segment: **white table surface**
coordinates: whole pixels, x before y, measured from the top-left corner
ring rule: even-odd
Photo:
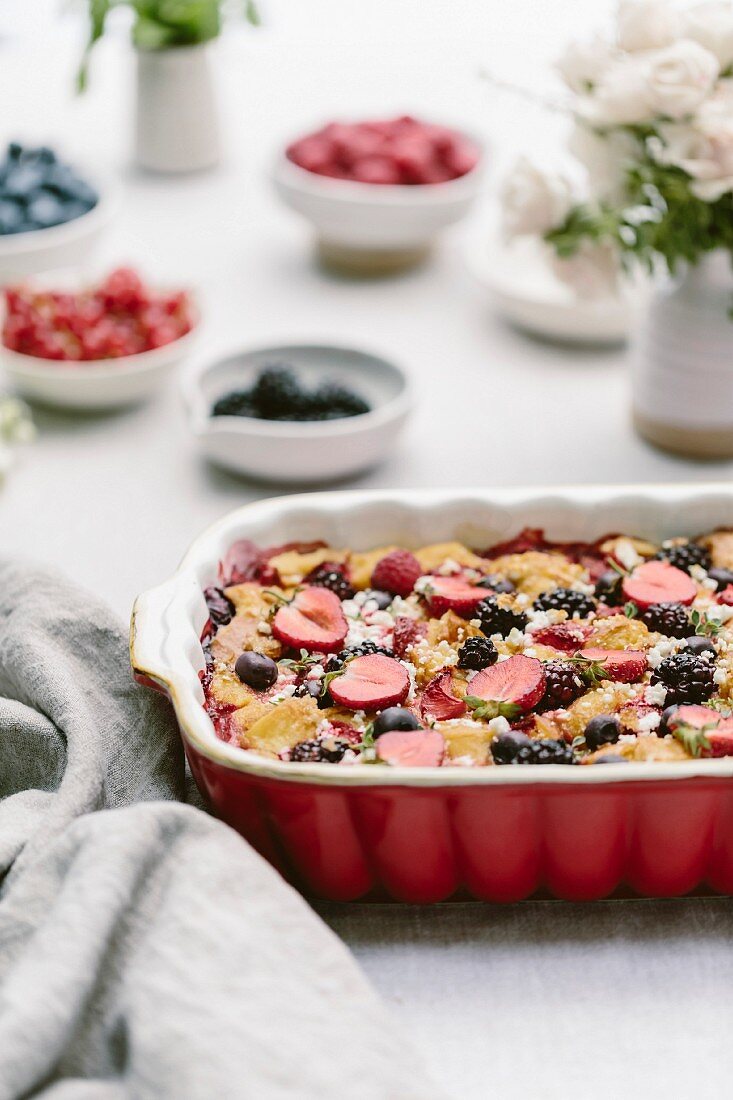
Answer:
[[[481,232],[486,210],[446,238],[431,266],[397,280],[369,283],[337,280],[312,266],[307,231],[274,199],[267,181],[267,164],[285,137],[327,117],[410,111],[457,121],[485,136],[499,167],[522,148],[547,158],[562,131],[562,121],[492,90],[477,76],[480,66],[535,88],[547,87],[546,66],[568,36],[594,26],[611,6],[606,0],[512,0],[511,4],[469,0],[306,0],[263,0],[266,28],[232,30],[216,47],[228,152],[220,171],[184,179],[147,177],[127,167],[131,62],[122,27],[100,46],[93,62],[90,93],[80,102],[69,94],[81,27],[73,15],[59,19],[57,0],[6,0],[0,13],[0,137],[46,140],[123,179],[123,206],[101,249],[100,266],[130,260],[155,279],[189,282],[201,291],[206,318],[201,360],[220,349],[298,336],[321,337],[378,347],[402,361],[413,374],[421,400],[402,445],[381,468],[355,482],[366,487],[715,480],[730,477],[731,463],[697,466],[648,449],[630,429],[625,354],[545,346],[513,331],[492,314],[463,269],[466,236]],[[617,1097],[622,1090],[647,1097],[723,1097],[733,1064],[727,1039],[732,971],[729,903],[697,901],[644,909],[644,903],[613,903],[594,910],[548,903],[501,911],[479,906],[423,910],[327,907],[328,918],[402,1017],[451,1095],[463,1097]],[[195,533],[228,509],[277,490],[248,483],[203,464],[188,433],[176,382],[152,404],[123,414],[91,418],[37,412],[40,435],[0,491],[0,551],[50,562],[100,594],[126,619],[135,593],[167,577]]]

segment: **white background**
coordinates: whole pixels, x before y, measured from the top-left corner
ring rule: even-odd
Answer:
[[[102,248],[101,263],[134,262],[153,278],[190,283],[201,292],[206,318],[202,359],[221,348],[310,335],[372,346],[403,361],[416,380],[420,402],[400,449],[380,469],[356,482],[366,487],[724,479],[731,464],[696,466],[652,452],[630,430],[625,354],[544,346],[513,331],[492,315],[463,268],[465,241],[483,230],[489,205],[447,238],[431,266],[394,281],[361,284],[329,278],[311,265],[307,230],[278,205],[267,182],[268,165],[285,138],[327,118],[411,111],[459,123],[488,141],[493,187],[499,167],[521,150],[554,160],[564,123],[538,108],[494,90],[479,75],[481,68],[539,91],[554,89],[548,64],[569,37],[589,31],[607,18],[611,4],[595,0],[263,0],[264,29],[233,28],[214,48],[225,119],[226,161],[218,172],[178,181],[144,176],[128,166],[132,61],[122,24],[94,53],[89,94],[81,101],[70,94],[83,29],[76,14],[59,15],[58,0],[0,0],[0,137],[45,140],[124,181],[121,211]],[[479,906],[425,911],[327,910],[330,918],[421,1044],[436,1072],[456,1097],[619,1096],[669,1097],[726,1095],[724,1072],[732,1069],[727,1034],[731,964],[721,929],[728,903],[689,903],[663,908],[615,904],[592,911],[549,904],[497,912]],[[35,556],[98,591],[126,618],[135,593],[167,577],[193,536],[225,510],[272,491],[206,467],[190,439],[175,382],[156,402],[121,415],[83,419],[46,412],[37,414],[40,436],[0,492],[0,551]],[[695,1067],[706,1048],[709,1054],[701,1081]]]

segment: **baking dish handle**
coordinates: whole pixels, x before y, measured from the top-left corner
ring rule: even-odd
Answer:
[[[203,667],[203,654],[200,639],[208,614],[202,591],[195,575],[189,572],[180,572],[162,584],[138,596],[133,607],[130,631],[130,659],[134,677],[139,683],[170,695],[182,672],[181,656],[185,654],[188,659],[183,666],[191,670]]]

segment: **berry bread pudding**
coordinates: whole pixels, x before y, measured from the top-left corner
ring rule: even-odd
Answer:
[[[234,544],[221,566],[222,586],[205,590],[210,617],[203,636],[205,706],[221,739],[266,757],[301,763],[422,766],[587,765],[733,756],[733,531],[717,531],[691,539],[675,538],[658,545],[626,535],[611,535],[592,543],[552,543],[538,530],[525,530],[511,541],[474,551],[455,541],[411,550],[393,545],[361,553],[316,542],[260,549],[245,540]]]

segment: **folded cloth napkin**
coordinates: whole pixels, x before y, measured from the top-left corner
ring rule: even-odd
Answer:
[[[132,683],[125,633],[104,606],[51,573],[0,560],[0,1100],[31,1096],[100,1100],[125,1097],[218,1100],[287,1098],[428,1100],[439,1094],[343,945],[298,896],[236,833],[194,807],[179,804],[186,792],[183,754],[167,702]]]

